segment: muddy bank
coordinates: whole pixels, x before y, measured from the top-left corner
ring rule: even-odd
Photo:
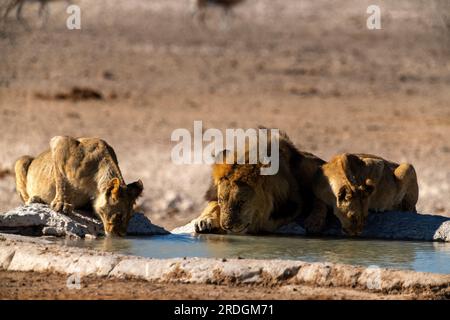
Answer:
[[[372,268],[330,263],[310,263],[299,261],[272,260],[179,258],[173,259],[150,259],[54,245],[44,239],[40,239],[8,235],[1,235],[0,248],[0,269],[8,271],[35,272],[55,272],[67,275],[102,277],[125,279],[131,278],[149,281],[153,283],[184,283],[206,285],[250,285],[259,287],[270,286],[304,285],[313,287],[338,288],[395,295],[400,294],[427,295],[436,298],[448,298],[450,294],[450,275],[446,275],[376,268]]]
[[[380,293],[365,292],[353,289],[335,288],[321,288],[304,285],[269,286],[235,285],[230,286],[206,284],[162,283],[157,283],[136,279],[122,279],[110,277],[104,277],[88,276],[81,279],[79,288],[67,288],[67,275],[50,272],[43,273],[33,272],[22,272],[0,271],[0,299],[71,299],[112,299],[116,300],[137,299],[154,300],[158,299],[171,300],[195,300],[199,299],[214,300],[308,300],[334,300],[365,299],[369,300],[388,299],[432,299],[439,298],[432,294],[419,295],[411,294],[399,294],[391,295]]]

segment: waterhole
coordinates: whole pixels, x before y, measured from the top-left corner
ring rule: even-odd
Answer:
[[[375,266],[386,268],[405,269],[433,273],[450,274],[450,243],[432,242],[398,241],[368,240],[332,238],[287,237],[275,236],[244,236],[222,235],[171,235],[144,237],[107,238],[92,240],[55,240],[66,245],[108,251],[123,254],[154,258],[197,257],[218,258],[286,259],[313,262],[329,262],[368,266]]]

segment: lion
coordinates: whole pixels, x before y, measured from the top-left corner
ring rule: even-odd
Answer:
[[[247,160],[243,165],[236,162],[236,154],[228,155],[228,159],[233,158],[225,163],[217,163],[212,165],[212,180],[205,196],[207,206],[198,218],[193,221],[196,233],[222,233],[245,234],[270,233],[282,226],[295,220],[299,217],[311,212],[310,224],[314,224],[314,217],[326,214],[327,206],[316,200],[313,195],[312,188],[313,177],[320,168],[324,161],[312,154],[299,151],[285,133],[281,132],[279,136],[279,171],[273,175],[260,175],[260,169],[264,166],[259,162],[255,164],[249,164]]]
[[[416,204],[418,200],[418,184],[415,169],[411,164],[406,163],[398,164],[373,155],[363,154],[346,154],[335,155],[330,161],[322,166],[314,179],[314,195],[332,208],[334,215],[338,218],[345,233],[352,236],[360,235],[365,227],[369,210],[378,212],[392,210],[416,212]]]
[[[24,156],[18,159],[15,164],[16,188],[19,195],[26,204],[37,203],[49,204],[53,210],[66,214],[70,214],[74,208],[83,208],[90,205],[103,223],[106,234],[124,236],[130,219],[133,213],[133,207],[136,200],[141,194],[144,186],[140,180],[126,185],[120,171],[117,158],[113,148],[104,141],[97,138],[75,138],[64,136],[56,136],[50,140],[50,149],[42,153],[36,157]]]

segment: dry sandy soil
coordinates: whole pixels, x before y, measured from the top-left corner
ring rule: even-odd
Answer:
[[[68,30],[65,25],[66,14],[62,3],[51,4],[49,21],[45,24],[37,17],[37,6],[29,4],[24,11],[28,27],[16,21],[12,14],[0,28],[0,167],[3,171],[0,183],[0,212],[20,204],[14,190],[14,180],[8,170],[16,158],[24,154],[36,155],[48,146],[49,139],[55,135],[100,136],[116,149],[126,181],[142,178],[146,192],[139,203],[153,221],[169,228],[184,223],[200,212],[203,203],[202,198],[208,182],[209,169],[207,165],[174,165],[170,159],[170,152],[175,143],[170,140],[171,132],[178,128],[193,129],[193,120],[202,120],[204,128],[249,128],[260,124],[285,130],[299,147],[326,159],[340,151],[374,153],[395,161],[407,161],[415,164],[420,184],[419,210],[425,213],[450,214],[450,22],[448,1],[378,1],[381,7],[382,30],[367,30],[366,23],[368,1],[351,0],[337,1],[260,0],[247,2],[236,8],[226,30],[221,25],[221,11],[209,10],[206,29],[192,22],[187,1],[172,0],[130,1],[106,0],[77,0],[82,12],[82,30]],[[72,101],[67,93],[77,87],[90,88],[102,95],[102,99]],[[166,205],[175,199],[175,210]]]
[[[4,272],[0,270],[0,299],[130,299],[147,299],[190,300],[194,299],[211,300],[246,300],[250,299],[261,300],[307,300],[312,299],[316,300],[365,299],[375,300],[384,299],[436,299],[440,297],[429,295],[401,294],[388,295],[379,293],[362,292],[357,290],[337,288],[322,288],[299,285],[276,286],[270,287],[238,286],[205,285],[193,284],[160,284],[134,279],[125,279],[86,277],[82,278],[79,288],[67,287],[67,276],[54,273]]]

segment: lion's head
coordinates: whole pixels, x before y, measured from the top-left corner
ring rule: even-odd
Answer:
[[[259,174],[260,167],[258,165],[246,164],[218,164],[213,166],[213,177],[217,192],[217,200],[220,207],[220,224],[223,229],[235,233],[242,233],[257,229],[258,222],[261,220],[262,206],[266,202],[262,184],[264,177]]]
[[[216,221],[216,227],[232,233],[249,233],[270,232],[275,230],[281,225],[296,218],[302,211],[303,201],[298,180],[299,172],[305,172],[311,161],[307,159],[310,155],[299,152],[284,132],[279,133],[279,152],[272,153],[272,134],[267,141],[270,155],[276,154],[279,169],[273,174],[263,174],[263,171],[273,165],[272,160],[268,161],[252,160],[250,151],[259,150],[261,141],[257,141],[256,146],[249,143],[243,156],[235,152],[223,151],[212,166],[212,182],[206,194],[206,199],[209,203],[214,202],[219,208],[219,221]],[[320,168],[321,163],[315,166]]]
[[[367,179],[365,184],[357,186],[349,185],[344,185],[340,187],[336,197],[336,208],[335,213],[338,219],[340,220],[342,228],[347,235],[360,235],[364,228],[367,219],[369,207],[369,198],[374,190],[373,182],[369,179]]]
[[[360,235],[364,228],[368,215],[370,198],[375,189],[375,184],[371,177],[371,168],[378,170],[382,169],[382,165],[379,167],[377,162],[375,166],[369,166],[356,155],[350,154],[345,154],[334,157],[331,161],[324,165],[324,173],[327,177],[330,185],[331,185],[335,200],[335,208],[334,213],[340,221],[343,231],[350,235]]]
[[[295,180],[290,171],[290,161],[292,154],[297,151],[291,144],[286,135],[282,135],[280,141],[280,166],[278,172],[273,175],[261,175],[261,170],[271,165],[259,162],[255,164],[248,163],[249,156],[247,151],[244,157],[245,161],[237,161],[237,154],[229,154],[225,151],[224,157],[227,161],[214,164],[212,168],[213,186],[211,195],[207,201],[215,199],[220,207],[220,228],[233,233],[256,233],[263,230],[268,231],[275,228],[280,219],[296,215],[298,207],[287,208],[286,204]]]
[[[112,178],[96,201],[95,207],[103,223],[106,234],[111,235],[125,236],[127,231],[128,224],[134,212],[134,205],[137,198],[139,197],[143,190],[143,185],[140,180],[136,182],[126,185],[121,184],[118,178]]]

